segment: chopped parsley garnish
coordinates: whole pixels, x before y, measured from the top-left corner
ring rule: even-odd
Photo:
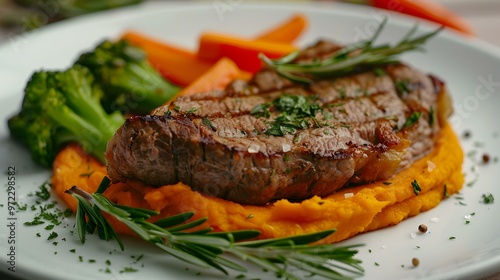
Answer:
[[[494,198],[492,194],[491,193],[489,194],[484,194],[482,195],[483,201],[486,204],[492,204],[494,202]]]
[[[266,118],[270,117],[270,112],[268,108],[272,105],[269,103],[265,103],[263,104],[259,104],[254,107],[250,113],[256,117],[266,117]]]
[[[45,222],[43,221],[38,220],[40,219],[35,219],[38,217],[34,217],[36,218],[32,221],[30,222],[25,222],[24,225],[28,226],[32,226],[42,224]]]
[[[40,191],[36,191],[35,194],[38,198],[42,199],[42,201],[45,201],[49,199],[50,197],[50,193],[48,189],[51,186],[46,182],[39,187]]]
[[[378,77],[386,76],[387,75],[385,71],[381,68],[375,68],[374,71],[375,75]]]
[[[339,95],[340,99],[345,99],[347,97],[346,93],[346,89],[347,88],[343,87],[341,88],[340,88],[338,92],[339,92]]]
[[[396,80],[394,83],[396,89],[398,94],[403,97],[407,96],[411,91],[412,89],[412,87],[409,79],[404,79],[402,80]]]
[[[82,173],[78,176],[82,177],[85,177],[90,178],[90,176],[96,171],[91,170],[93,171],[91,171],[84,173]]]
[[[413,112],[406,120],[402,128],[403,129],[413,126],[414,124],[418,122],[418,121],[422,115],[422,112]]]
[[[257,117],[269,117],[271,108],[282,113],[269,123],[270,127],[266,131],[266,135],[283,136],[289,133],[294,133],[298,129],[306,129],[310,127],[310,121],[312,120],[315,124],[319,126],[319,124],[315,117],[317,112],[321,111],[322,109],[320,105],[314,102],[314,99],[310,97],[306,97],[299,95],[283,95],[273,100],[271,103],[259,104],[252,109],[251,114]]]
[[[120,273],[129,272],[137,272],[138,270],[134,268],[130,267],[124,267],[123,270],[120,271]]]
[[[420,186],[416,180],[413,180],[413,182],[411,182],[411,187],[412,185],[414,194],[418,196],[421,191],[421,187]]]
[[[200,108],[192,107],[194,108],[191,108],[185,112],[188,114],[192,114],[198,110]]]
[[[432,126],[433,126],[433,125],[435,122],[435,112],[433,107],[431,105],[429,115],[429,125]]]
[[[208,118],[203,118],[202,121],[204,125],[205,125],[214,131],[214,132],[217,131],[216,127],[214,126]]]
[[[51,240],[59,236],[58,235],[56,232],[51,232],[48,238],[47,239],[47,240]]]

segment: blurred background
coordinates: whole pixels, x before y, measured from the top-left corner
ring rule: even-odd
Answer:
[[[37,28],[50,23],[85,14],[130,5],[136,5],[149,0],[0,0],[0,43],[4,42],[14,35]],[[432,0],[461,17],[474,31],[477,37],[494,45],[500,48],[500,38],[499,34],[500,26],[500,0]],[[344,0],[344,2],[361,2],[365,4],[369,4],[373,2],[383,2],[385,1],[355,0]],[[217,0],[207,0],[203,2],[211,3]],[[312,1],[314,0],[299,0],[301,2]],[[389,0],[385,2],[397,2],[393,0]],[[251,0],[240,0],[247,2],[253,1]],[[196,0],[202,3],[203,0]]]

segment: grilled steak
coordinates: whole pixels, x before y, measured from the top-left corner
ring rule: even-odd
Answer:
[[[150,115],[129,118],[108,144],[106,156],[109,175],[114,182],[137,180],[152,186],[159,186],[183,182],[196,191],[245,204],[264,204],[277,199],[304,199],[315,195],[324,196],[346,186],[388,179],[434,147],[434,136],[440,131],[440,125],[448,113],[445,88],[441,81],[402,64],[392,64],[373,71],[366,71],[345,77],[321,80],[309,86],[295,84],[268,69],[261,70],[250,82],[235,81],[225,90],[180,97],[167,106],[158,108]],[[314,105],[313,115],[300,119],[300,128],[283,130],[277,123],[278,117],[284,117],[284,113],[271,103],[285,98]],[[318,57],[337,49],[334,44],[321,43],[303,53],[312,57]],[[280,135],[268,133],[275,129]],[[256,108],[264,108],[259,115]]]

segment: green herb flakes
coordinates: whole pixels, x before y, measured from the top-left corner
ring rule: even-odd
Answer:
[[[200,108],[192,107],[194,108],[191,108],[185,112],[188,114],[192,114],[198,110]]]
[[[35,217],[35,219],[33,221],[29,222],[25,222],[24,225],[28,226],[32,226],[42,224],[45,222],[43,221],[41,221]]]
[[[216,128],[208,118],[203,118],[202,121],[204,125],[205,125],[215,132],[216,131],[218,130]]]
[[[316,113],[322,110],[319,104],[315,103],[313,98],[301,96],[302,95],[283,95],[273,100],[272,103],[260,104],[253,108],[251,112],[254,116],[259,117],[263,116],[268,117],[270,116],[269,110],[272,109],[282,113],[270,122],[270,126],[266,131],[266,135],[283,136],[289,133],[295,133],[296,129],[305,129],[310,127],[310,121],[312,120],[315,124],[319,126],[317,120],[315,119]]]
[[[50,185],[46,182],[40,186],[39,187],[39,191],[37,191],[36,190],[35,195],[43,201],[45,201],[49,199],[50,197],[50,191],[49,193]]]
[[[413,191],[416,196],[418,196],[421,191],[421,187],[420,186],[416,180],[413,180],[413,182],[411,182],[411,186],[413,187]]]
[[[417,123],[421,116],[422,116],[422,112],[413,112],[406,120],[402,128],[403,129],[410,127]]]
[[[48,236],[47,240],[51,240],[57,238],[58,236],[59,235],[55,232],[51,232],[49,235],[49,238]]]
[[[120,272],[120,273],[124,273],[137,272],[138,270],[132,267],[124,267]]]
[[[429,115],[429,125],[432,126],[434,125],[435,121],[435,111],[433,107],[431,105]]]
[[[494,198],[492,194],[491,193],[489,194],[484,194],[482,195],[483,201],[483,203],[487,204],[491,204],[494,203]]]
[[[374,71],[375,75],[378,77],[386,76],[388,74],[381,68],[375,68]]]
[[[411,83],[409,79],[404,79],[402,80],[398,80],[394,81],[394,85],[398,94],[402,97],[406,97],[412,90],[412,88]]]

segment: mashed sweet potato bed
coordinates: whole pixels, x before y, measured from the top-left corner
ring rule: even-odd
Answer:
[[[391,184],[378,182],[367,185],[344,189],[324,198],[316,197],[300,202],[281,200],[267,206],[246,206],[191,191],[189,187],[181,183],[157,188],[148,187],[136,182],[113,184],[104,193],[111,201],[121,204],[152,209],[160,212],[159,218],[187,211],[195,211],[195,218],[208,217],[206,225],[224,231],[243,229],[256,229],[262,232],[260,238],[268,238],[299,234],[335,228],[337,232],[322,241],[330,243],[340,241],[361,233],[397,224],[405,219],[437,206],[446,194],[458,193],[463,184],[462,164],[463,154],[457,138],[450,127],[446,126],[438,137],[436,148],[428,155],[414,163],[412,167],[402,171],[390,180]],[[76,202],[74,198],[63,192],[74,184],[90,192],[95,191],[106,172],[105,166],[86,154],[77,146],[72,145],[61,151],[54,162],[53,189],[68,205],[72,210],[76,211]],[[110,221],[119,233],[132,234],[129,230],[115,221]],[[419,183],[421,190],[417,197],[411,184],[414,179]]]

